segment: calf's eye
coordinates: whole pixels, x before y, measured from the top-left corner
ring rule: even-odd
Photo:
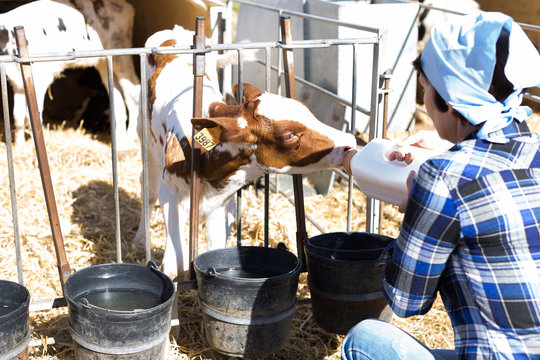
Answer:
[[[285,134],[283,137],[283,141],[288,142],[293,141],[296,137],[297,136],[293,133],[288,133],[290,134]]]

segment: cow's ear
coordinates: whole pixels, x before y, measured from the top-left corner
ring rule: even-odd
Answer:
[[[205,128],[211,128],[219,125],[220,124],[214,120],[216,119],[210,118],[192,118],[191,122],[196,131],[200,131]]]
[[[233,89],[232,90],[238,103],[243,103],[256,100],[262,93],[263,92],[256,87],[248,83],[243,83],[243,87],[242,102],[238,101],[238,93],[237,95],[238,84],[233,85]]]
[[[192,118],[192,124],[197,131],[200,131],[205,128],[212,128],[218,126],[220,127],[220,142],[251,143],[256,143],[256,137],[250,132],[248,128],[239,126],[238,119],[231,117],[219,117],[215,118]]]
[[[209,109],[209,113],[210,117],[234,117],[238,115],[241,109],[241,105],[230,105],[223,103],[219,102],[215,102],[210,104]]]

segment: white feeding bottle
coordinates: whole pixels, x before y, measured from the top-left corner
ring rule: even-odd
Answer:
[[[344,163],[344,167],[353,177],[356,181],[360,189],[366,196],[380,200],[395,205],[402,205],[408,198],[408,190],[406,182],[410,172],[414,170],[417,174],[421,164],[437,152],[413,146],[398,147],[394,142],[389,140],[376,138],[372,140],[365,146],[361,149],[357,151],[352,150],[346,157]],[[389,156],[391,152],[398,150],[405,153],[413,153],[413,161],[409,164],[403,161],[396,160],[390,161]]]

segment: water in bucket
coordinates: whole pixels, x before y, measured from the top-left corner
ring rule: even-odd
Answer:
[[[216,272],[221,275],[228,277],[241,278],[268,278],[278,276],[282,274],[282,273],[270,270],[271,269],[265,269],[238,267],[238,268],[234,267],[232,268],[228,268],[216,269]]]
[[[106,289],[104,290],[92,292],[79,297],[76,301],[81,301],[82,299],[86,299],[90,305],[106,310],[121,311],[139,311],[152,308],[163,303],[160,297],[152,293],[140,290],[126,289]]]

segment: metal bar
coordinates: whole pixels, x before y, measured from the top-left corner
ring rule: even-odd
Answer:
[[[200,163],[201,147],[197,141],[192,141],[191,158],[191,174],[190,197],[190,227],[189,250],[189,270],[191,279],[195,279],[195,272],[193,268],[193,262],[197,255],[198,234],[199,220]],[[194,77],[193,88],[193,118],[202,117],[202,102],[203,80],[205,69],[205,58],[204,53],[194,53],[193,58],[193,73]],[[205,17],[196,17],[195,34],[193,40],[193,48],[202,50],[205,46]],[[196,130],[193,126],[192,131],[192,139],[196,136]]]
[[[297,231],[296,235],[297,239],[297,255],[301,261],[303,269],[305,270],[305,266],[304,242],[307,238],[307,234],[305,222],[305,214],[304,205],[302,175],[296,173],[293,177],[293,186],[295,202],[295,206],[297,226]],[[296,97],[296,92],[293,59],[292,53],[288,55],[289,50],[283,49],[283,60],[285,75],[285,82],[286,96],[295,99]],[[281,16],[281,35],[283,43],[290,43],[292,40],[290,17],[286,16]]]
[[[383,114],[382,121],[383,119],[382,128],[382,138],[387,138],[388,115],[389,97],[389,92],[390,88],[389,84],[392,73],[392,69],[387,69],[382,75],[384,85],[383,90]]]
[[[39,339],[34,339],[30,341],[29,346],[30,347],[34,348],[35,347],[48,346],[63,343],[68,346],[72,344],[72,340],[70,336],[55,336],[53,337],[43,337]]]
[[[540,102],[540,96],[537,96],[529,93],[525,93],[524,96],[526,99],[531,100],[536,102]]]
[[[67,55],[43,55],[37,56],[30,58],[31,57],[26,58],[16,55],[12,55],[11,58],[16,62],[22,64],[27,64],[33,62],[45,61],[49,62],[54,61],[70,61],[78,59],[74,52],[68,52]]]
[[[265,173],[264,180],[265,187],[264,190],[264,247],[269,247],[269,220],[270,188],[270,175]],[[269,92],[271,84],[271,71],[270,67],[271,61],[271,50],[268,46],[265,50],[265,59],[266,63],[265,70],[265,91]]]
[[[540,26],[536,25],[529,24],[523,23],[518,22],[519,25],[525,30],[527,30],[540,31]]]
[[[356,111],[357,85],[357,66],[358,56],[357,45],[353,43],[352,74],[351,113],[351,122],[349,131],[354,135],[356,128]],[[352,175],[349,175],[348,192],[347,219],[346,230],[351,231],[352,212],[353,188],[353,180]]]
[[[112,56],[108,55],[107,58],[107,66],[108,84],[109,98],[110,118],[111,140],[111,155],[112,165],[113,187],[115,218],[115,236],[116,244],[117,262],[122,263],[121,246],[120,212],[119,201],[118,169],[117,148],[116,113],[115,111],[116,107],[114,99],[114,90],[113,65]]]
[[[296,98],[296,89],[294,76],[293,53],[289,58],[289,49],[283,48],[283,60],[285,76],[286,96],[292,98]],[[292,38],[290,21],[290,17],[282,16],[281,19],[281,34],[283,43],[287,44],[292,42]]]
[[[242,215],[242,187],[237,192],[236,210],[237,230],[237,246],[241,246],[241,237]],[[242,53],[240,49],[238,51],[238,66],[237,93],[236,95],[240,105],[243,101],[243,70]]]
[[[67,306],[67,302],[65,298],[66,297],[58,297],[58,298],[33,301],[30,302],[29,311],[33,312],[34,311],[38,311],[49,310],[55,308],[59,308]]]
[[[8,164],[9,183],[10,191],[11,209],[15,246],[18,280],[19,284],[24,285],[23,280],[22,257],[21,252],[20,233],[18,220],[17,203],[15,178],[13,162],[13,155],[9,111],[8,94],[5,65],[0,63],[0,69],[3,111],[4,126],[5,134],[6,152]]]
[[[64,284],[71,273],[70,267],[66,257],[57,208],[54,193],[44,140],[42,130],[40,113],[38,107],[31,68],[30,64],[20,64],[24,85],[27,104],[29,112],[35,146],[48,213],[52,235],[58,262],[58,268],[62,289],[64,291]],[[18,26],[14,28],[19,55],[24,58],[28,56],[27,42],[23,26]]]
[[[140,74],[141,78],[140,89],[141,94],[139,107],[142,130],[141,133],[141,153],[143,166],[142,173],[142,212],[145,236],[144,235],[145,245],[145,252],[146,264],[151,260],[151,243],[149,227],[149,219],[150,215],[148,187],[148,154],[147,150],[148,134],[149,121],[148,121],[147,92],[147,68],[147,54],[140,54]]]
[[[278,65],[277,70],[277,76],[276,93],[279,95],[283,95],[282,86],[282,77],[285,77],[282,66],[284,65],[283,60],[283,51],[277,51],[278,56],[277,65]],[[283,14],[281,9],[278,13],[277,24],[277,40],[281,39],[281,18]],[[276,173],[276,183],[279,185],[278,175]],[[285,42],[281,41],[282,45]],[[279,47],[279,40],[277,43]]]
[[[208,45],[206,49],[214,51],[218,50],[257,49],[263,49],[267,47],[277,48],[289,50],[307,48],[325,48],[336,45],[342,45],[363,44],[368,45],[379,42],[379,38],[373,36],[372,37],[345,39],[321,39],[299,40],[292,41],[290,44],[285,44],[278,41],[266,42],[239,43],[227,44],[214,44]],[[197,51],[193,50],[184,50],[189,48],[164,47],[166,48],[159,48],[168,53],[183,52],[188,51],[192,53]]]
[[[269,42],[235,43],[206,45],[204,49],[193,49],[187,45],[183,47],[179,46],[158,47],[146,48],[112,49],[73,51],[65,53],[51,54],[35,54],[27,58],[23,58],[17,55],[4,55],[0,56],[0,62],[14,62],[26,64],[36,62],[65,61],[74,61],[80,58],[85,58],[115,56],[130,55],[153,54],[161,55],[174,54],[196,54],[207,53],[211,51],[219,51],[245,49],[263,49],[267,47],[291,49],[312,48],[322,48],[337,45],[349,45],[354,43],[361,44],[371,44],[376,43],[380,40],[375,37],[365,37],[367,38],[345,39],[327,39],[305,40],[297,40],[289,44],[283,44],[277,41]]]
[[[374,44],[373,53],[372,78],[371,105],[369,128],[369,139],[378,138],[382,135],[382,125],[379,119],[379,104],[381,95],[379,91],[379,66],[380,48],[379,44]],[[380,229],[379,225],[380,213],[380,202],[379,200],[368,197],[366,203],[366,232],[375,233],[379,233]]]
[[[386,139],[387,137],[388,116],[389,94],[390,89],[389,85],[390,79],[392,75],[392,69],[387,69],[381,76],[384,84],[383,89],[383,105],[382,128],[382,133],[381,138]],[[383,202],[379,201],[379,214],[383,214]],[[382,227],[382,216],[379,216],[379,229],[383,228]]]

